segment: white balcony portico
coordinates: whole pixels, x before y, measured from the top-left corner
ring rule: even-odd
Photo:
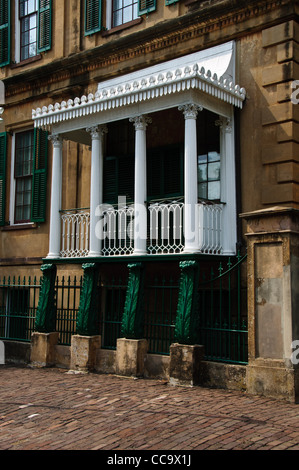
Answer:
[[[35,126],[49,131],[53,147],[52,182],[50,220],[49,258],[69,258],[187,253],[222,254],[234,254],[236,249],[236,187],[234,137],[234,107],[242,108],[246,91],[235,84],[234,41],[99,83],[96,93],[33,110],[33,118]],[[87,209],[67,210],[61,208],[63,139],[91,146],[90,205]],[[119,189],[117,200],[109,201],[104,163],[109,146],[104,144],[114,123],[121,126],[123,122],[132,127],[135,136],[132,163],[128,155],[121,160],[128,171],[122,171],[120,165],[117,174],[130,197]],[[178,113],[182,121],[182,167],[178,168],[178,151],[173,155],[171,144],[160,153],[153,147],[157,134],[160,142],[171,138],[176,145],[180,143],[178,133],[167,118],[168,114]],[[214,121],[211,125],[219,140],[219,149],[210,148],[206,151],[199,151],[201,141],[207,132],[200,128],[205,111]],[[173,181],[179,181],[181,174],[183,178],[182,190],[165,188]],[[168,166],[162,166],[161,154],[168,162]],[[130,177],[133,179],[133,190],[128,189]],[[168,184],[164,176],[170,168]],[[158,190],[158,179],[164,178]],[[163,126],[154,123],[158,120]]]

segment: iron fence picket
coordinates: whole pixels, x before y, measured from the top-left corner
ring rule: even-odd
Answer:
[[[200,323],[199,330],[200,342],[205,346],[205,356],[207,360],[232,363],[247,364],[248,360],[247,355],[248,348],[247,309],[242,316],[242,294],[241,271],[242,264],[248,257],[237,254],[236,261],[233,265],[231,257],[227,262],[227,270],[225,271],[222,263],[219,264],[217,277],[212,267],[210,279],[205,278],[201,280],[198,291],[199,297],[199,309]],[[210,306],[206,305],[207,293],[210,299]]]

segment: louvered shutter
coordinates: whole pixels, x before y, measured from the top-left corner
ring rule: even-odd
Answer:
[[[103,202],[109,204],[115,204],[117,201],[117,193],[118,179],[117,164],[116,157],[106,157],[104,163],[104,170],[103,193]]]
[[[7,141],[7,137],[6,133],[0,133],[0,226],[4,226],[5,224],[5,202],[6,170],[6,163]]]
[[[173,4],[178,2],[180,0],[165,0],[165,4],[166,6],[169,5]]]
[[[163,160],[161,157],[161,151],[153,149],[153,150],[148,151],[147,157],[147,194],[149,199],[158,199],[161,195],[162,191],[161,186],[162,188],[162,166]]]
[[[0,67],[10,64],[10,0],[0,0]]]
[[[125,156],[118,159],[118,195],[126,197],[127,202],[131,202],[134,201],[134,156]]]
[[[163,171],[164,175],[164,194],[168,196],[168,197],[181,196],[183,188],[183,157],[182,152],[179,145],[174,145],[176,146],[171,146],[165,150],[164,155],[164,167]]]
[[[90,35],[101,30],[102,14],[102,4],[101,0],[85,0],[85,35]]]
[[[39,129],[35,129],[34,134],[34,150],[33,173],[32,196],[31,219],[34,222],[45,222],[47,188],[47,168],[48,146],[48,133]]]
[[[52,33],[52,0],[39,0],[38,5],[38,52],[46,51],[51,49]]]
[[[146,14],[152,12],[156,10],[156,0],[139,0],[138,5],[139,8],[138,15]]]

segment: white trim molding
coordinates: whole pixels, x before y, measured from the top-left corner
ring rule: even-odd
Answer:
[[[231,65],[234,60],[234,43],[230,42],[225,46],[218,46],[205,51],[194,54],[156,66],[151,67],[98,84],[97,91],[86,96],[78,97],[33,110],[32,117],[36,127],[48,128],[56,124],[132,105],[136,105],[153,100],[159,100],[163,97],[182,93],[191,90],[195,90],[211,96],[221,101],[237,107],[242,108],[246,95],[245,89],[234,83],[234,65],[230,71]],[[215,69],[207,69],[208,65]]]

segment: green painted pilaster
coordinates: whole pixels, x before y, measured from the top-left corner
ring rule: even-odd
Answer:
[[[55,294],[56,266],[57,265],[51,264],[45,264],[41,266],[41,270],[43,274],[41,288],[37,310],[35,324],[35,331],[41,333],[48,333],[55,332],[56,328],[56,317]]]
[[[188,345],[197,344],[198,340],[198,333],[199,329],[198,322],[198,293],[197,293],[199,278],[199,267],[197,261],[184,261],[180,263],[181,272],[179,294],[177,313],[175,331],[175,342]]]
[[[98,292],[97,288],[99,272],[98,264],[94,263],[87,263],[82,265],[84,272],[82,289],[81,292],[79,308],[76,325],[76,334],[84,336],[91,336],[99,334],[98,317]]]
[[[144,269],[142,263],[128,264],[129,272],[129,277],[126,298],[125,307],[122,320],[122,336],[128,339],[141,339],[144,335],[144,314],[143,305],[144,283]]]

